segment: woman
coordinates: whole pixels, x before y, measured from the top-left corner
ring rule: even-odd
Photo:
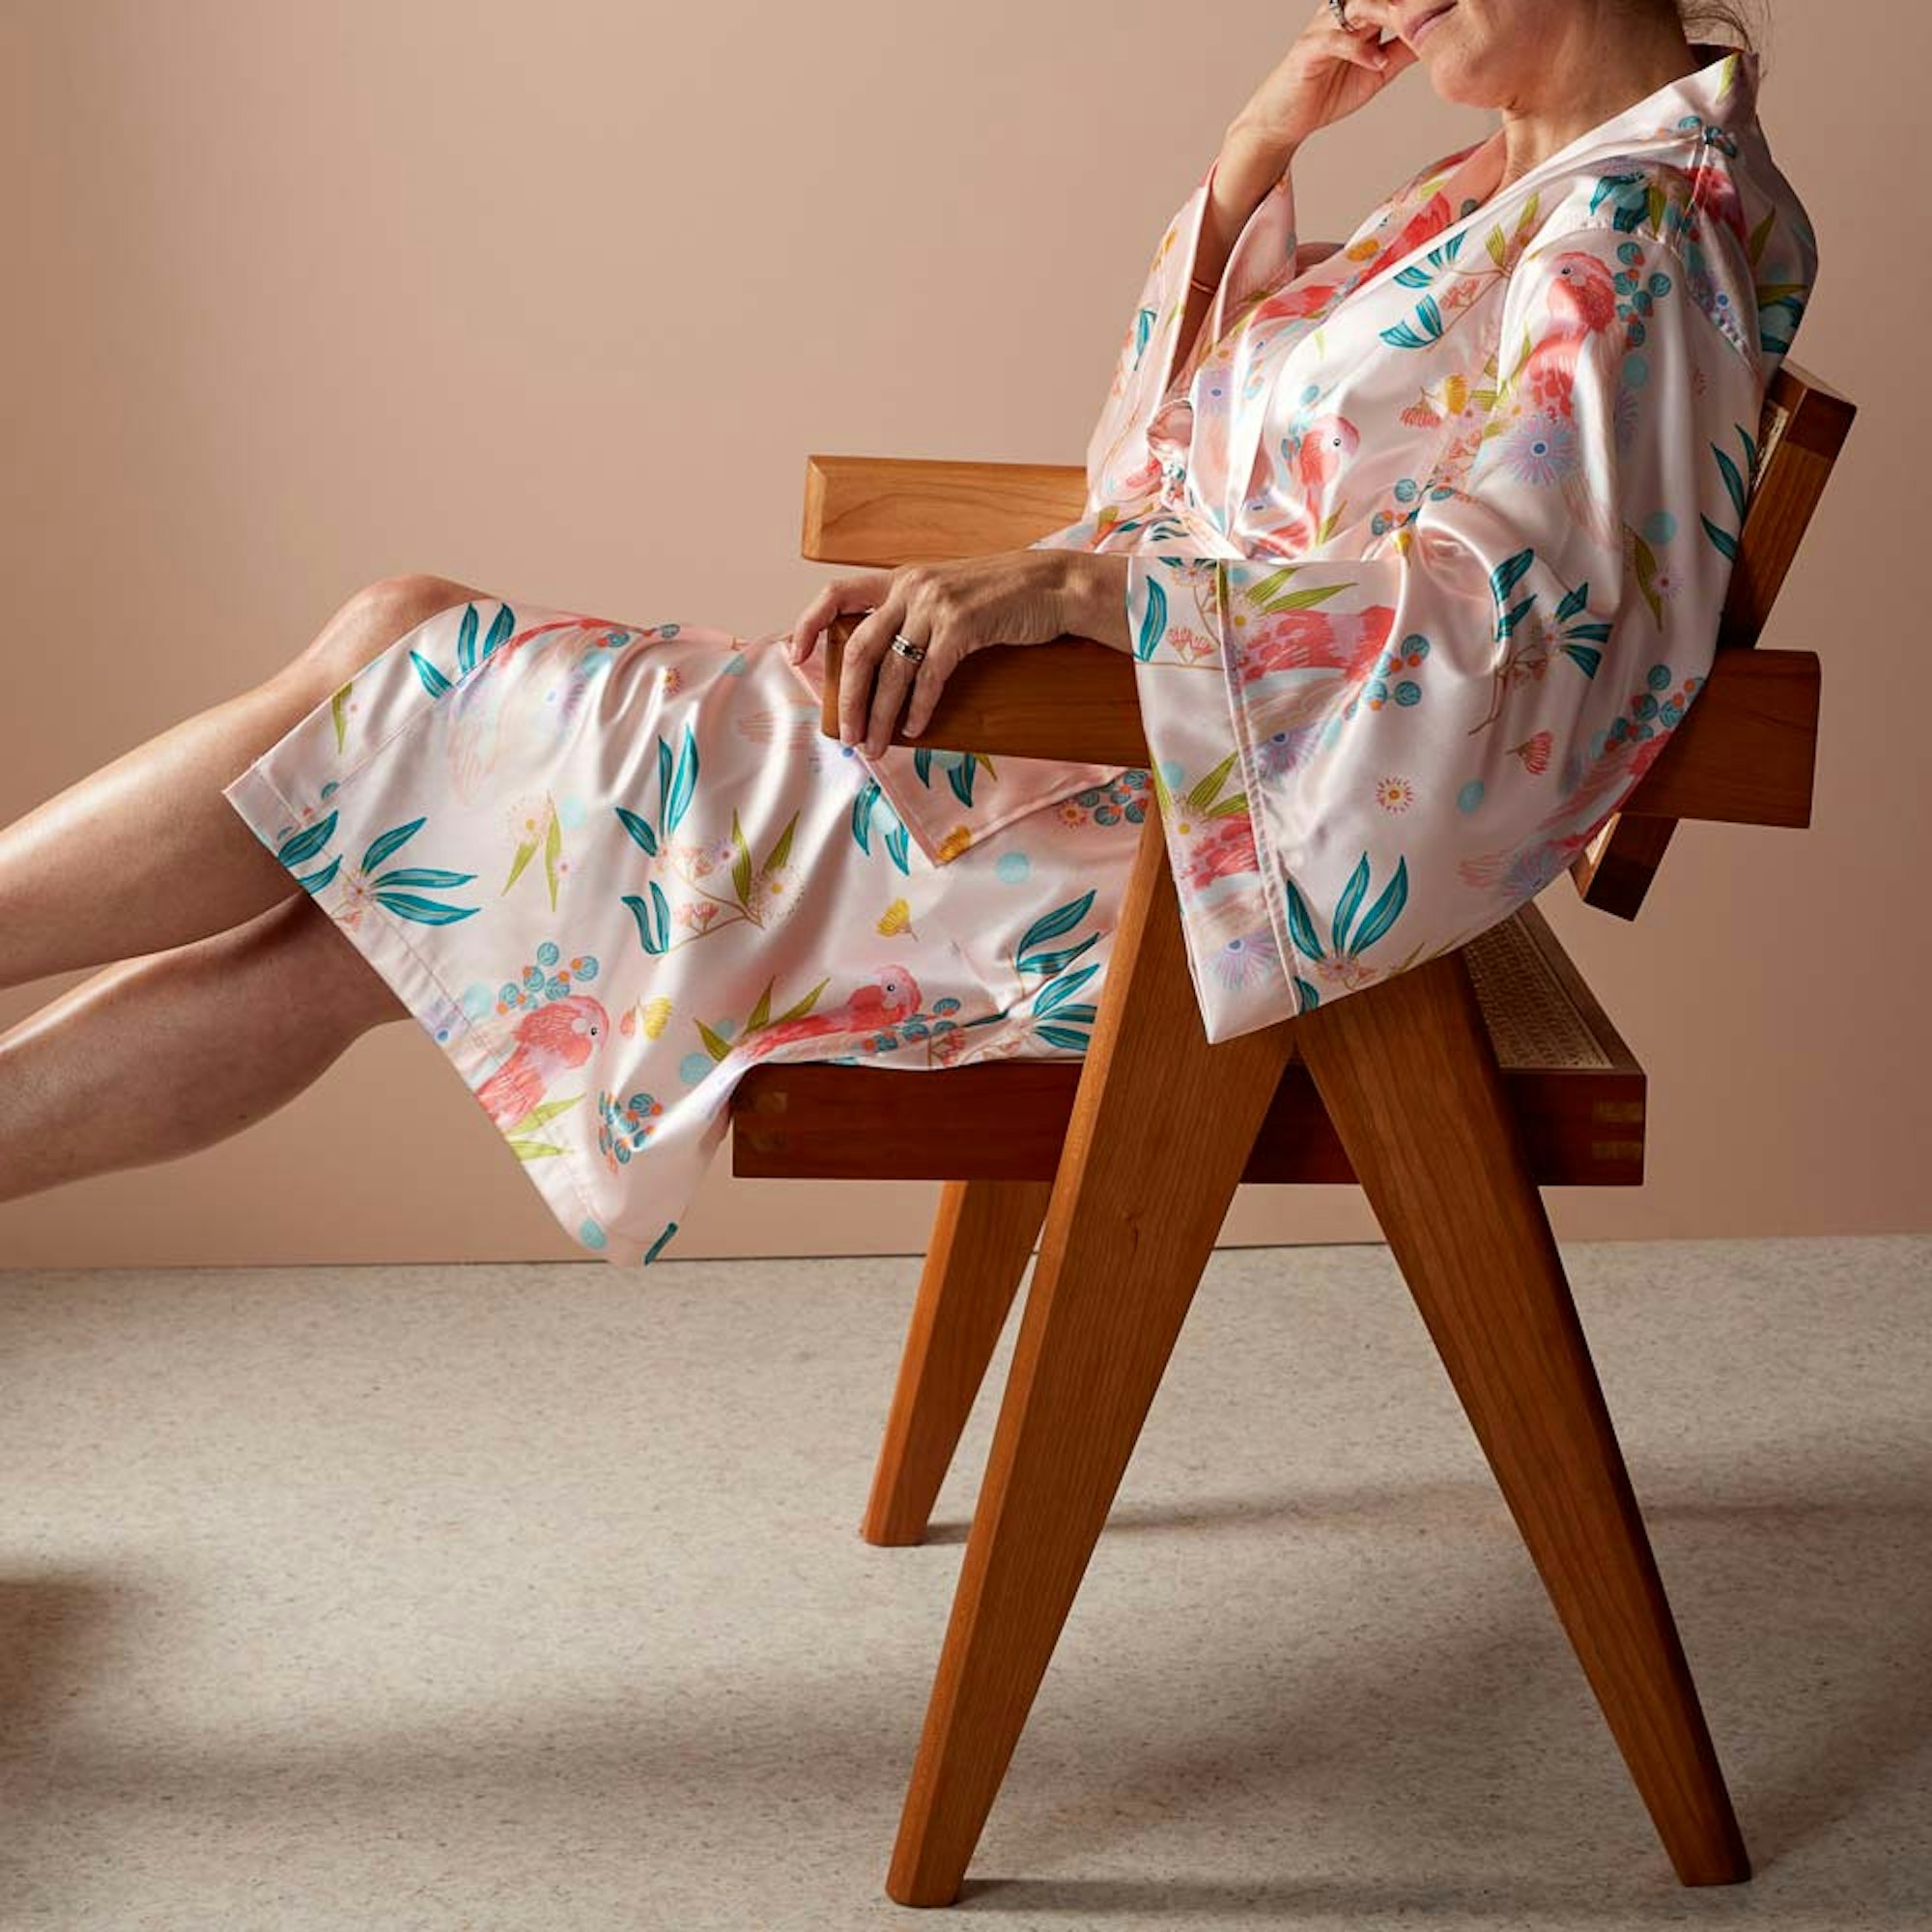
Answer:
[[[1354,991],[1475,936],[1549,883],[1640,777],[1701,685],[1754,468],[1762,399],[1816,276],[1812,231],[1756,123],[1757,55],[1691,39],[1679,0],[1326,0],[1241,113],[1157,249],[1089,448],[1083,518],[1022,551],[838,580],[787,630],[750,640],[680,623],[628,626],[412,575],[355,595],[295,663],[75,785],[0,835],[0,976],[13,984],[141,946],[0,1039],[0,1199],[206,1146],[285,1102],[372,1024],[409,1014],[441,1046],[573,1238],[614,1263],[660,1255],[724,1128],[730,1089],[760,1058],[825,1059],[912,1070],[1085,1050],[1141,821],[1157,808],[1173,860],[1203,1025],[1219,1040]],[[1131,652],[1153,762],[1143,770],[886,747],[897,722],[914,739],[963,654],[1073,632]],[[1303,143],[1419,62],[1442,97],[1500,110],[1497,130],[1405,181],[1339,245],[1297,241],[1292,166]],[[818,733],[819,639],[838,612],[864,612],[844,659],[840,746]]]

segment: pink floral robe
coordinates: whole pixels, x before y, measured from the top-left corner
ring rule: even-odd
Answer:
[[[1037,544],[1129,553],[1127,601],[1151,770],[895,747],[877,760],[819,733],[820,653],[793,668],[777,631],[749,640],[701,625],[624,623],[492,596],[441,611],[400,639],[225,786],[223,796],[398,995],[460,1074],[570,1237],[613,1263],[647,1263],[665,1252],[725,1128],[731,1089],[761,1059],[816,1059],[907,1071],[1086,1051],[1140,824],[1157,807],[1176,873],[1202,1022],[1216,1040],[1270,1023],[1466,942],[1551,881],[1655,757],[1705,674],[1750,483],[1763,390],[1803,314],[1817,264],[1809,224],[1755,123],[1756,56],[1715,55],[1497,192],[1500,136],[1445,157],[1401,186],[1339,247],[1298,244],[1286,173],[1246,221],[1191,355],[1177,369],[1177,334],[1213,170],[1193,189],[1158,245],[1088,451],[1085,515]]]

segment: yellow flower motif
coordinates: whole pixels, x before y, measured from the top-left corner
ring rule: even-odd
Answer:
[[[1397,811],[1406,810],[1414,802],[1415,794],[1412,784],[1405,778],[1396,777],[1380,780],[1376,788],[1377,801],[1386,810]]]
[[[937,847],[940,863],[948,863],[972,844],[972,834],[968,825],[962,823],[952,830]]]
[[[645,1004],[642,1009],[642,1024],[645,1037],[653,1039],[661,1037],[672,1014],[672,1002],[668,997],[657,996]]]
[[[1444,383],[1444,397],[1447,413],[1453,416],[1461,414],[1468,400],[1469,386],[1466,377],[1460,374],[1451,374]]]
[[[1365,261],[1372,259],[1381,251],[1381,242],[1371,235],[1351,244],[1345,251],[1345,260]]]
[[[894,900],[876,923],[876,928],[882,936],[896,936],[910,928],[910,912],[909,903],[903,896]]]

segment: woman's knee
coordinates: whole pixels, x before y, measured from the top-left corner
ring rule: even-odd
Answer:
[[[371,661],[412,629],[440,611],[478,599],[483,593],[465,583],[433,574],[412,572],[378,579],[355,591],[340,607],[290,668],[314,688],[318,701],[347,684]]]
[[[260,949],[272,963],[269,970],[285,984],[290,999],[318,1024],[340,1034],[343,1043],[377,1025],[412,1016],[409,1009],[350,938],[305,890],[298,890],[227,936],[239,944]]]

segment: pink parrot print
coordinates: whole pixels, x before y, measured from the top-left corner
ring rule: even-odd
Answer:
[[[909,970],[901,966],[886,968],[875,980],[856,988],[841,1007],[773,1024],[751,1035],[744,1050],[753,1058],[766,1057],[778,1048],[805,1038],[854,1034],[869,1034],[892,1028],[919,1011],[921,994],[918,983]]]
[[[515,1044],[509,1058],[475,1089],[475,1096],[500,1129],[510,1129],[544,1102],[552,1087],[565,1074],[582,1067],[611,1031],[608,1013],[597,999],[579,993],[559,999],[526,1012],[511,1030]]]

